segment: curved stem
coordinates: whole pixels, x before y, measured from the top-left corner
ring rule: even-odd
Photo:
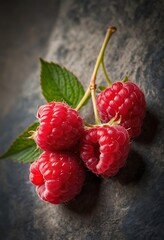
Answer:
[[[95,93],[96,85],[92,85],[90,88],[91,90],[91,94],[93,107],[95,119],[96,126],[97,125],[101,124],[101,123],[98,112],[97,108],[96,101]]]
[[[90,95],[90,88],[89,86],[83,97],[75,109],[77,111],[81,108],[84,103]]]
[[[107,82],[110,87],[112,84],[111,80],[110,80],[105,67],[104,63],[104,59],[103,57],[101,64],[102,62],[102,68]]]
[[[125,75],[125,76],[121,81],[124,83],[128,81],[129,80],[128,75]]]
[[[91,82],[89,83],[95,83],[96,79],[96,76],[100,65],[104,57],[104,53],[107,45],[109,41],[109,40],[114,32],[117,30],[116,27],[112,26],[108,28],[106,34],[105,38],[100,51],[97,59],[93,73],[91,78]]]
[[[108,28],[107,31],[105,38],[100,51],[97,59],[96,62],[93,72],[93,74],[92,74],[89,86],[85,94],[79,103],[76,108],[76,110],[79,110],[82,106],[88,97],[89,97],[91,93],[91,89],[94,85],[95,87],[96,78],[99,67],[103,59],[104,54],[105,50],[110,38],[111,38],[112,34],[116,31],[116,27],[112,26]],[[95,92],[95,89],[94,90]]]
[[[84,120],[84,125],[89,128],[95,127],[94,126],[94,125],[89,123]]]

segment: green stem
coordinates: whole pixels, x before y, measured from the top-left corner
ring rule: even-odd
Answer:
[[[105,50],[110,38],[111,38],[112,34],[116,31],[116,27],[112,27],[114,26],[110,27],[107,30],[107,32],[103,43],[97,59],[93,73],[91,79],[91,83],[94,83],[95,84],[97,73],[100,65],[103,59]]]
[[[96,126],[97,125],[101,124],[101,123],[98,112],[96,103],[95,90],[93,87],[91,90],[91,94],[93,107],[95,119]]]
[[[84,120],[84,125],[89,128],[95,127],[94,126],[94,125],[89,123]]]
[[[110,80],[105,67],[104,62],[104,57],[102,60],[102,68],[107,82],[110,87],[112,84],[111,80]]]
[[[129,80],[127,75],[125,75],[125,76],[121,81],[124,83],[128,81]]]
[[[79,103],[75,109],[76,110],[78,111],[82,106],[87,99],[90,95],[90,88],[89,86],[83,97],[80,101]]]
[[[76,108],[76,110],[79,110],[82,106],[86,100],[86,99],[90,96],[91,92],[92,87],[95,91],[95,85],[97,73],[100,65],[103,59],[104,54],[105,50],[110,38],[111,38],[112,34],[116,31],[116,27],[112,27],[114,26],[107,28],[107,32],[103,43],[97,59],[96,62],[93,72],[93,74],[92,74],[89,86],[85,94],[79,103]]]

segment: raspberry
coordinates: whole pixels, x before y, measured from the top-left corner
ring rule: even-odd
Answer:
[[[130,142],[129,135],[125,128],[121,126],[117,125],[118,126],[102,126],[104,127],[99,126],[95,127],[85,130],[84,135],[81,141],[80,152],[81,157],[84,162],[89,169],[96,174],[106,178],[114,176],[125,163],[129,150],[130,146]]]
[[[107,122],[118,114],[118,120],[121,116],[121,122],[120,124],[128,130],[130,137],[136,137],[140,134],[141,128],[143,121],[144,115],[145,117],[146,104],[144,94],[139,87],[135,84],[131,82],[117,82],[113,84],[112,85],[112,86],[107,88],[98,95],[96,100],[97,106],[101,120],[106,123]]]
[[[50,102],[50,103],[40,106],[38,110],[37,117],[39,118],[40,124],[35,134],[34,138],[38,146],[43,150],[52,152],[62,150],[67,150],[76,144],[80,137],[84,129],[83,128],[83,121],[80,116],[79,116],[77,111],[71,108],[67,105],[63,103],[57,102]]]
[[[30,167],[30,177],[29,175],[30,180],[36,187],[36,191],[40,198],[45,201],[49,202],[53,204],[59,204],[70,200],[80,193],[82,187],[84,182],[85,176],[85,172],[84,167],[79,160],[77,156],[71,153],[60,153],[56,152],[56,153],[43,152],[40,156],[38,160],[32,163]]]

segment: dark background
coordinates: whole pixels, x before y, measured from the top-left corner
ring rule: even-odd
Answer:
[[[138,83],[145,93],[147,102],[147,112],[141,136],[132,143],[132,149],[127,164],[114,179],[101,180],[88,173],[86,184],[81,194],[74,200],[69,203],[58,206],[51,205],[40,201],[36,195],[34,187],[29,183],[28,176],[29,165],[13,162],[9,159],[0,161],[0,238],[6,240],[31,239],[37,240],[46,239],[79,239],[83,240],[102,239],[114,239],[160,240],[164,239],[164,191],[163,136],[163,120],[164,116],[163,103],[163,59],[164,54],[163,47],[163,18],[164,5],[163,1],[144,0],[136,1],[107,0],[97,1],[77,0],[63,1],[51,0],[47,1],[39,0],[34,1],[30,0],[18,1],[1,1],[0,12],[0,141],[0,153],[4,152],[15,137],[35,119],[37,106],[44,102],[39,85],[39,57],[57,62],[65,66],[76,74],[86,88],[108,24],[117,26],[118,30],[113,37],[106,52],[105,63],[113,81],[120,79],[127,73],[133,81]],[[82,112],[83,116],[92,121],[91,106],[86,110]],[[98,74],[100,83],[104,82],[102,72]]]

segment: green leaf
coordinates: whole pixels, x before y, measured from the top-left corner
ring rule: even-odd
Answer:
[[[11,145],[7,151],[1,156],[0,155],[0,159],[7,158],[18,161],[23,163],[32,162],[36,159],[37,159],[40,154],[41,154],[42,150],[38,149],[33,139],[28,139],[29,135],[30,137],[29,131],[35,131],[37,127],[40,124],[37,122],[35,122],[26,129],[23,133],[19,135],[16,139]]]
[[[98,89],[102,91],[106,89],[106,87],[104,86],[99,86]]]
[[[129,79],[129,78],[126,74],[121,81],[124,83],[130,80]]]
[[[52,101],[61,102],[65,102],[70,106],[74,108],[77,106],[84,94],[84,91],[83,87],[75,75],[69,71],[65,68],[60,66],[57,64],[51,62],[51,63],[47,62],[42,59],[40,59],[41,63],[41,86],[43,95],[48,102]]]

